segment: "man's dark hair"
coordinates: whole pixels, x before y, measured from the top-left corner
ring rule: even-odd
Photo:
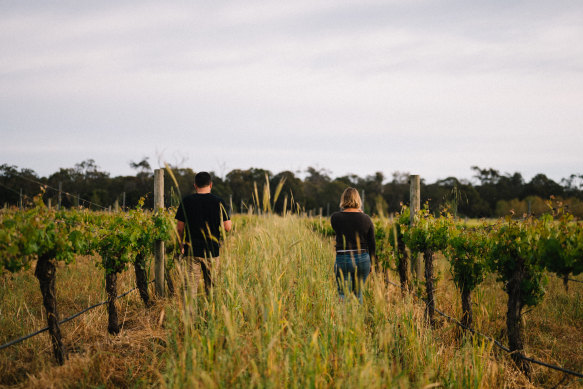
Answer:
[[[211,183],[211,175],[207,172],[200,172],[195,175],[195,183],[196,187],[201,188],[208,187]]]

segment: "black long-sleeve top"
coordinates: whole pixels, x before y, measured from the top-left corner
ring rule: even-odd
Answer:
[[[375,239],[374,226],[369,216],[361,212],[336,212],[331,215],[331,224],[336,234],[336,250],[349,250],[364,249],[368,250],[372,261],[376,250]]]

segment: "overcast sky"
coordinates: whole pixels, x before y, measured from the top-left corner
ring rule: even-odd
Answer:
[[[273,172],[305,170],[309,166],[327,169],[333,177],[351,173],[363,176],[380,171],[389,177],[394,170],[419,174],[430,182],[444,177],[472,178],[472,165],[497,168],[502,173],[521,172],[528,179],[541,172],[556,180],[583,171],[583,1],[513,1],[336,0],[250,1],[49,1],[4,1],[0,2],[0,162],[32,169],[44,176],[90,158],[111,175],[133,174],[128,163],[147,157],[154,168],[167,163],[225,174],[232,169],[265,168]]]

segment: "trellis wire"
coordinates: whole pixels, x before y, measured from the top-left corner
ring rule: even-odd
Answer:
[[[19,343],[23,342],[23,341],[40,334],[45,331],[49,330],[49,327],[45,327],[35,332],[22,337],[11,341],[5,344],[0,346],[0,350]],[[65,323],[75,318],[88,311],[106,304],[110,301],[107,300],[102,302],[95,304],[79,312],[60,321],[59,320],[59,324]],[[138,288],[136,287],[116,297],[118,299],[124,297]],[[155,281],[153,280],[148,283],[152,283]]]
[[[502,343],[495,339],[491,337],[466,326],[460,322],[456,319],[446,314],[435,308],[435,312],[436,312],[462,328],[487,339],[493,342],[497,346],[503,350],[509,353],[513,353],[509,348],[505,347]],[[546,367],[582,378],[583,378],[583,374],[563,368],[563,367],[553,365],[519,354],[517,355],[524,360]],[[390,284],[399,288],[406,291],[406,289],[399,285],[394,283],[387,279],[386,281]],[[423,302],[427,303],[426,299],[420,298]]]

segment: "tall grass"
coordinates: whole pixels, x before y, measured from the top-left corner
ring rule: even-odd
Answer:
[[[430,329],[425,326],[422,308],[407,299],[403,302],[400,292],[386,287],[380,276],[374,274],[366,283],[364,304],[360,305],[354,297],[343,303],[338,299],[333,273],[333,245],[310,230],[301,218],[266,215],[259,217],[245,217],[234,220],[236,230],[228,240],[221,254],[222,272],[213,293],[207,298],[204,294],[195,295],[188,286],[183,287],[183,298],[175,300],[186,305],[169,311],[171,330],[166,368],[163,374],[164,386],[171,387],[420,387],[438,383],[447,387],[487,387],[502,386],[500,368],[494,360],[490,347],[476,340],[454,348],[436,342]]]

